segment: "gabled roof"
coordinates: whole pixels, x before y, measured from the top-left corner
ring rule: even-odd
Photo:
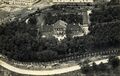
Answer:
[[[54,24],[54,28],[57,27],[65,27],[66,29],[67,23],[65,21],[59,20]]]

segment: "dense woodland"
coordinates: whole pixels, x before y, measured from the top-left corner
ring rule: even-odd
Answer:
[[[103,6],[98,9],[93,10],[93,12],[91,15],[91,23],[90,28],[89,28],[91,32],[88,35],[81,37],[72,38],[68,37],[62,41],[60,43],[57,39],[53,38],[48,38],[50,39],[45,38],[41,38],[42,33],[39,31],[38,30],[38,26],[35,24],[37,23],[36,16],[34,15],[30,15],[30,19],[28,24],[26,24],[24,20],[22,21],[15,21],[10,23],[6,23],[5,26],[6,27],[0,27],[0,53],[7,56],[9,58],[10,58],[21,61],[49,61],[65,57],[74,53],[84,54],[86,52],[100,51],[103,51],[99,49],[105,49],[113,47],[116,48],[119,46],[120,42],[120,21],[118,21],[120,18],[120,13],[119,15],[120,9],[120,7],[118,6],[114,7],[110,6],[104,7]],[[75,20],[79,20],[79,17],[78,19]],[[75,17],[77,17],[76,15]]]
[[[104,7],[99,8],[99,10],[97,9],[98,10],[93,10],[93,13],[91,15],[91,24],[89,30],[91,31],[90,34],[91,36],[95,36],[93,37],[95,42],[94,41],[95,45],[96,45],[100,47],[101,45],[101,47],[105,46],[105,47],[109,46],[107,47],[112,46],[116,46],[118,45],[119,47],[120,41],[120,28],[119,30],[120,26],[120,16],[119,12],[120,10],[120,6],[115,6],[113,7],[109,5],[110,6]]]

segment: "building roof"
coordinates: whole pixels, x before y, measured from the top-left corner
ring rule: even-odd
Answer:
[[[67,24],[65,21],[59,20],[54,24],[54,28],[66,28]]]
[[[70,30],[73,31],[82,31],[81,25],[77,24],[70,24],[66,27]]]
[[[70,2],[68,3],[73,2],[79,2],[77,3],[84,2],[94,2],[94,0],[52,0],[52,2]]]

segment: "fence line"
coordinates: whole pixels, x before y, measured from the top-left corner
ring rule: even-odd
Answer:
[[[98,55],[102,56],[115,55],[119,55],[120,54],[120,50],[113,50],[111,51],[107,51],[97,52],[91,53],[87,53],[83,55],[79,55],[81,54],[74,56],[68,57],[53,61],[47,62],[41,62],[37,63],[33,62],[35,63],[31,62],[21,62],[13,60],[10,60],[6,57],[1,55],[0,59],[1,57],[1,61],[2,60],[9,63],[10,64],[17,67],[29,69],[31,68],[34,69],[32,68],[36,69],[35,66],[38,68],[42,68],[40,67],[47,68],[45,67],[49,64],[54,64],[52,65],[59,63],[67,61],[79,59],[83,59],[89,57],[100,56]]]

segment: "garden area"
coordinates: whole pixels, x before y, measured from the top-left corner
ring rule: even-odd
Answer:
[[[102,7],[98,10],[93,10],[91,16],[91,24],[89,28],[90,32],[89,34],[82,37],[80,37],[72,38],[68,37],[60,42],[56,39],[54,37],[52,38],[43,38],[41,37],[42,35],[41,31],[38,31],[37,21],[36,19],[36,15],[29,15],[30,20],[29,21],[27,25],[24,20],[20,21],[14,21],[10,23],[6,23],[5,26],[5,27],[0,26],[0,53],[8,57],[9,58],[14,59],[19,61],[32,62],[45,62],[60,59],[72,54],[75,53],[81,54],[81,55],[87,52],[88,53],[89,53],[97,51],[101,51],[105,49],[114,48],[118,48],[120,45],[120,21],[119,23],[120,17],[120,13],[119,15],[120,10],[119,6],[117,7],[112,7],[108,6],[110,7]],[[75,17],[77,19],[74,21],[79,22],[76,20],[79,20],[75,14],[73,17],[72,14],[69,18],[71,18],[71,21],[73,21]],[[48,18],[48,23],[50,19]],[[50,23],[52,21],[51,19]],[[46,17],[48,17],[47,15]],[[72,16],[72,19],[71,17]],[[100,24],[97,24],[98,23]]]

